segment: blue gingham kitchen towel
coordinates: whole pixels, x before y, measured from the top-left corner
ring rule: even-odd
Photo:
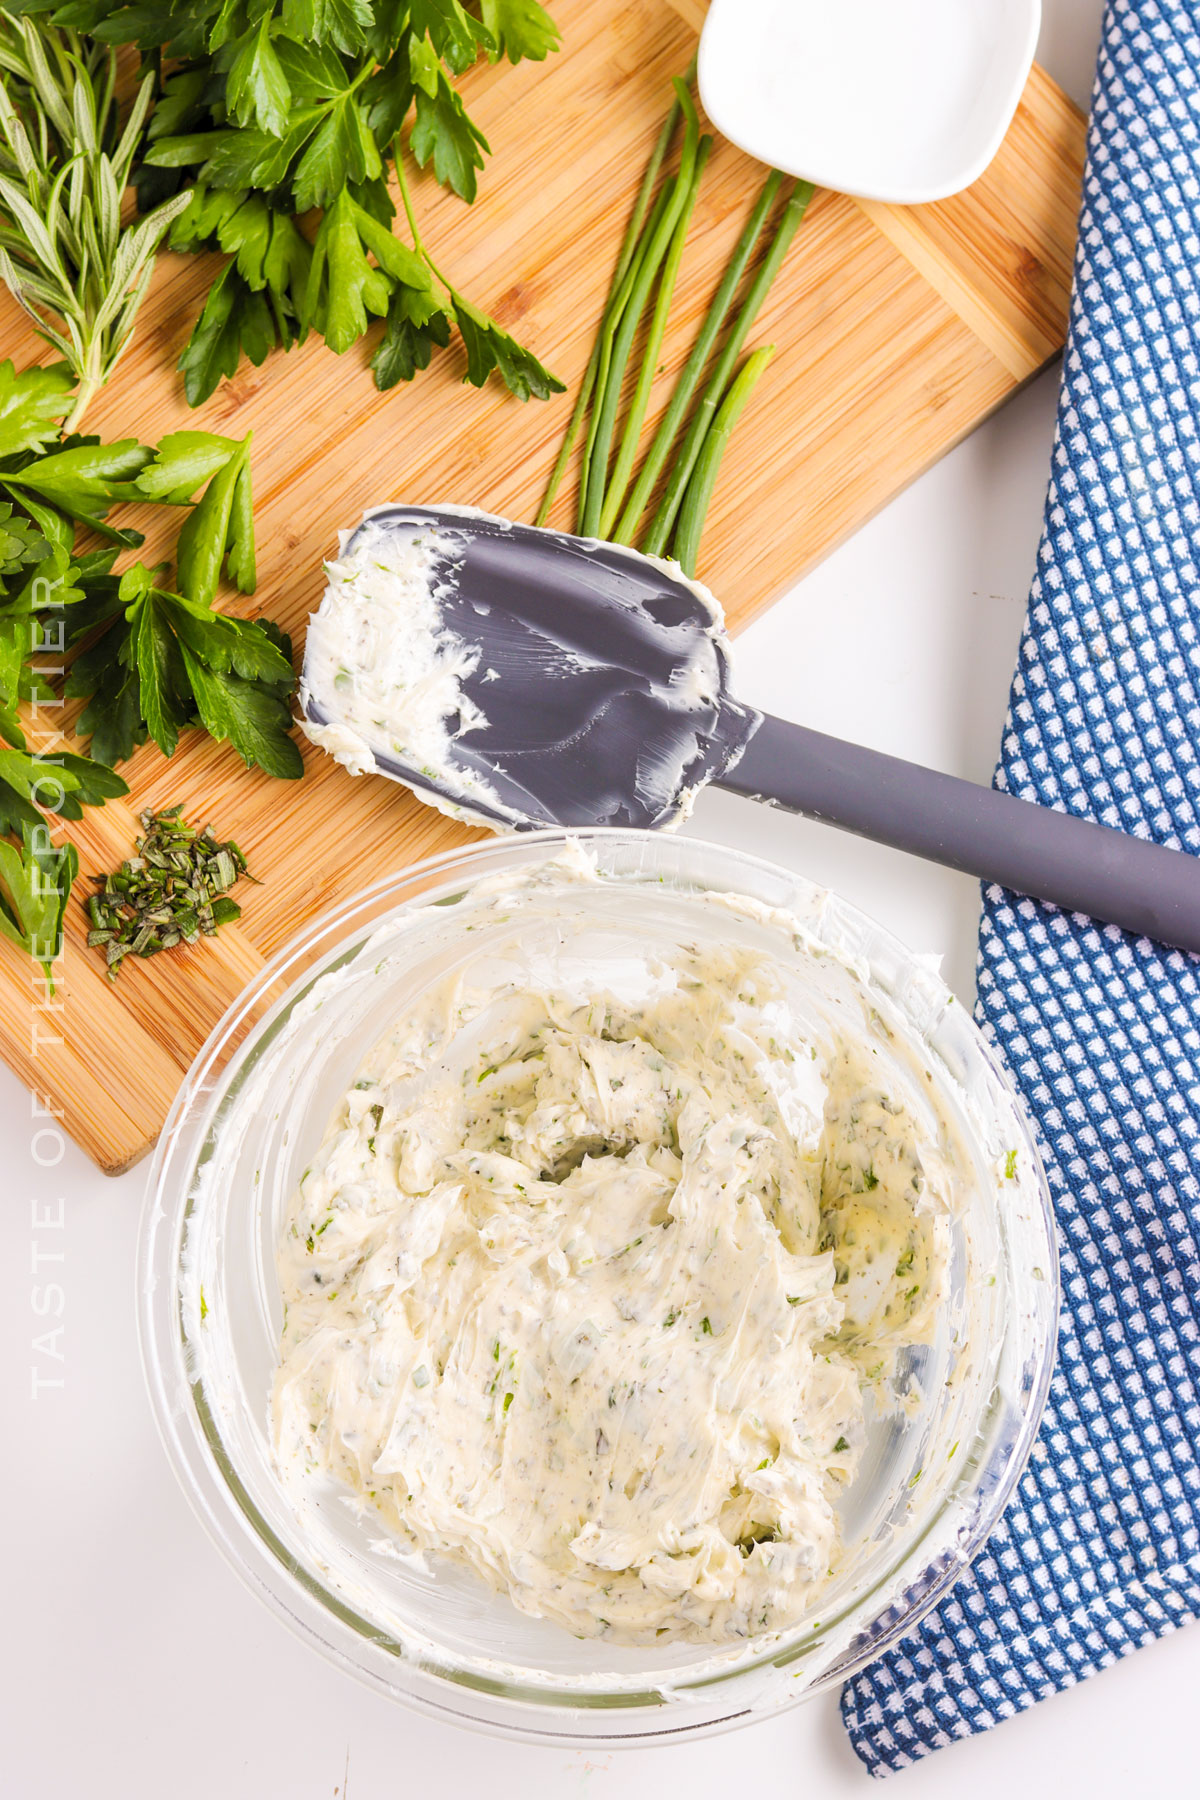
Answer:
[[[957,1738],[981,1731],[1200,1613],[1200,968],[1195,959],[992,888],[986,892],[979,956],[979,1015],[1038,1123],[1059,1222],[1064,1290],[1059,1361],[1043,1430],[1013,1505],[974,1567],[912,1636],[846,1687],[842,1710],[855,1749],[874,1774],[884,1775]],[[1200,853],[1200,83],[1200,0],[1112,0],[1105,22],[1094,98],[1071,322],[1043,537],[1006,728],[997,783],[1020,795]]]

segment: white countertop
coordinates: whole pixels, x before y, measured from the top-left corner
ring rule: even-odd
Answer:
[[[870,1780],[849,1749],[831,1695],[726,1737],[663,1749],[593,1753],[523,1747],[426,1721],[366,1691],[305,1649],[236,1580],[193,1519],[157,1444],[139,1369],[133,1322],[133,1257],[145,1171],[109,1182],[70,1146],[56,1169],[38,1167],[30,1096],[0,1068],[4,1208],[15,1237],[0,1266],[0,1348],[7,1473],[0,1501],[0,1540],[7,1544],[0,1679],[0,1793],[25,1800],[382,1800],[419,1795],[521,1800],[533,1792],[595,1800],[660,1800],[665,1791],[703,1800],[747,1790],[832,1798],[868,1793]],[[740,691],[769,710],[981,781],[990,778],[1039,530],[1058,380],[1051,372],[890,508],[739,641]],[[1185,1631],[983,1737],[943,1751],[897,1779],[903,1796],[1110,1795],[1182,1791],[1194,1783],[1193,1699],[1200,1683],[1200,1631]],[[691,831],[771,857],[843,892],[917,948],[942,952],[951,985],[970,998],[978,895],[974,882],[723,794],[702,798]],[[1089,89],[1102,0],[1048,0],[1040,57],[1082,104]],[[61,1281],[65,1296],[62,1367],[35,1360],[64,1383],[31,1398],[32,1342],[47,1324],[32,1313],[32,1274]],[[64,1201],[62,1229],[34,1226]]]

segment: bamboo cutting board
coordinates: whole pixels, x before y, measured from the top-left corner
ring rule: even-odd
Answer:
[[[779,346],[722,466],[699,572],[721,597],[736,630],[1052,360],[1064,339],[1083,150],[1083,121],[1064,95],[1036,68],[1006,143],[986,176],[965,196],[908,211],[819,194],[752,338]],[[355,780],[306,746],[307,777],[289,785],[246,770],[230,750],[194,733],[169,764],[149,745],[123,769],[133,792],[70,828],[82,861],[58,993],[51,1001],[33,964],[0,939],[0,1052],[34,1091],[34,1110],[53,1115],[106,1171],[119,1172],[150,1148],[188,1065],[225,1008],[274,951],[315,915],[379,874],[478,835],[443,819],[385,780]],[[188,411],[173,368],[216,261],[163,255],[130,352],[87,416],[88,430],[150,442],[189,423],[240,436],[252,429],[260,587],[240,608],[277,619],[301,646],[305,619],[321,598],[321,561],[365,506],[390,499],[473,503],[520,519],[532,517],[574,397],[521,407],[493,383],[483,395],[465,387],[453,352],[408,388],[379,396],[364,365],[373,343],[337,359],[316,340],[226,384],[198,414]],[[419,181],[416,200],[441,264],[573,387],[584,366],[635,186],[664,112],[670,78],[688,63],[703,6],[676,0],[678,18],[659,0],[552,0],[564,48],[543,65],[475,69],[464,82],[470,107],[495,149],[473,209]],[[84,941],[86,877],[118,865],[131,851],[141,807],[174,805],[241,843],[262,886],[238,889],[244,917],[212,941],[133,965],[112,985]],[[762,178],[761,168],[719,142],[697,208],[654,405],[661,406]],[[47,354],[4,294],[2,350],[21,367]],[[163,519],[146,510],[147,562],[167,553]],[[52,751],[47,715],[30,729],[31,747]],[[565,492],[558,517],[569,523],[574,495]]]

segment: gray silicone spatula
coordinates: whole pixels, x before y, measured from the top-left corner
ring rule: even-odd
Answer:
[[[655,828],[677,820],[691,792],[708,783],[838,826],[876,841],[1192,952],[1200,953],[1200,864],[1191,856],[766,715],[736,700],[730,691],[728,641],[701,593],[668,568],[626,548],[451,509],[395,506],[370,515],[369,529],[409,535],[433,532],[449,548],[437,586],[443,629],[471,650],[461,695],[485,721],[453,736],[444,768],[409,766],[372,742],[377,769],[417,791],[508,827],[607,825]],[[338,692],[307,656],[301,700],[307,717],[319,725],[339,722]]]

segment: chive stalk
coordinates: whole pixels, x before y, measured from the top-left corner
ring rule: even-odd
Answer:
[[[774,353],[774,345],[754,350],[730,383],[700,447],[682,501],[673,545],[674,555],[686,575],[694,576],[700,538],[721,461],[733,430],[754,388]]]
[[[692,350],[680,374],[626,506],[612,532],[613,541],[632,544],[645,507],[664,468],[683,419],[716,342],[784,176],[775,169],[769,175],[731,257]]]
[[[685,196],[663,268],[649,334],[642,355],[638,381],[622,431],[621,443],[612,474],[606,488],[600,524],[601,537],[610,538],[631,477],[665,334],[671,302],[684,252],[688,230],[706,164],[713,146],[712,138],[704,135],[699,142],[690,188]]]
[[[675,97],[651,153],[619,251],[602,318],[608,320],[637,248],[650,209],[654,189],[682,114],[682,107]],[[539,526],[545,524],[556,498],[585,418],[595,384],[600,357],[600,339],[598,335],[589,358],[566,433],[534,522]]]
[[[655,201],[623,282],[614,300],[610,315],[602,321],[597,343],[598,354],[594,401],[581,463],[577,518],[577,531],[584,533],[584,515],[590,486],[594,452],[600,425],[600,404],[608,384],[617,327],[627,308],[638,273],[672,197],[674,182],[668,179]]]
[[[685,130],[679,172],[667,192],[667,202],[641,256],[634,260],[625,282],[631,289],[615,331],[603,333],[610,341],[609,366],[605,372],[603,351],[600,366],[604,379],[598,375],[587,488],[583,495],[579,531],[584,536],[598,536],[608,472],[608,462],[623,380],[637,326],[691,186],[698,145],[698,116],[685,84],[677,79],[674,85],[684,114]]]
[[[784,206],[770,251],[756,274],[674,462],[668,484],[641,547],[646,554],[663,554],[702,447],[732,376],[733,370],[747,335],[780,268],[815,191],[811,183],[802,180],[795,183]]]

